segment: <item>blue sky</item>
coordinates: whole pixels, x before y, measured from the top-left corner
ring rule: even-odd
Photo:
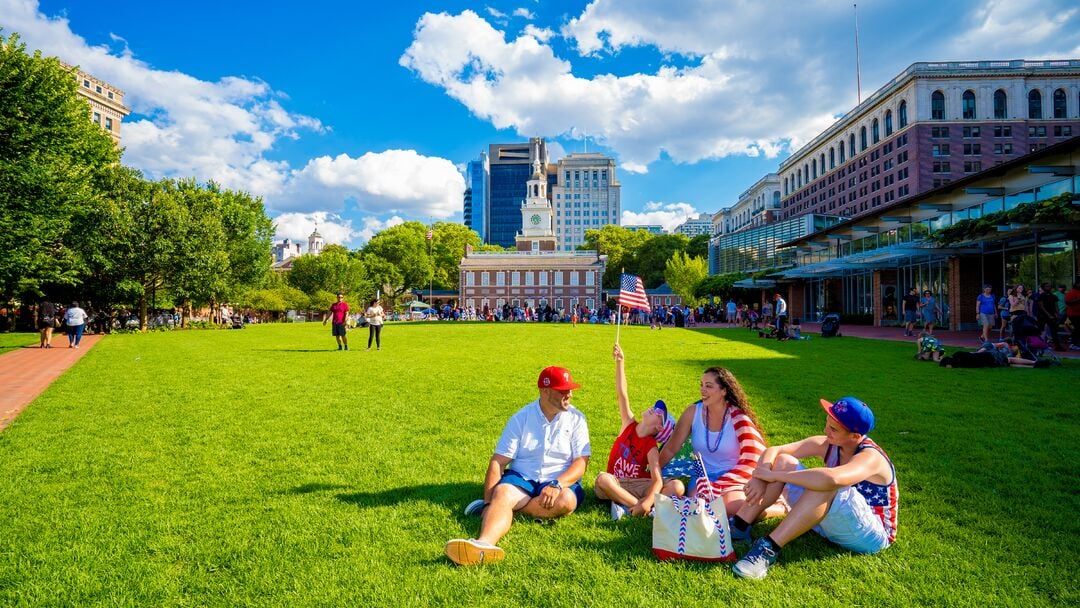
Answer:
[[[6,36],[17,31],[29,47],[77,65],[124,90],[133,114],[123,123],[124,162],[153,176],[193,176],[262,195],[282,237],[305,238],[316,221],[329,240],[357,247],[378,230],[409,219],[461,221],[462,168],[490,143],[547,137],[554,157],[583,149],[586,133],[589,149],[613,155],[622,184],[623,223],[660,223],[672,227],[688,216],[729,206],[739,194],[856,103],[852,3],[817,0],[704,1],[416,2],[117,2],[108,3],[41,0],[0,0],[0,26]],[[872,2],[858,5],[864,96],[916,61],[1080,57],[1080,11],[1074,2],[1052,0]]]

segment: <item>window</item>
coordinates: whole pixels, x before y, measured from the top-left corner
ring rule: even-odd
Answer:
[[[820,167],[821,175],[824,175],[826,171],[825,156],[824,151],[820,156]]]
[[[944,120],[945,116],[945,99],[944,94],[940,91],[934,91],[931,96],[931,120]]]
[[[994,126],[994,138],[1011,137],[1011,126]]]
[[[102,90],[101,86],[95,86],[95,92],[99,94],[103,93],[102,92]]]
[[[860,152],[865,150],[867,147],[867,130],[865,126],[860,128]]]
[[[811,179],[816,179],[817,177],[817,161],[818,160],[814,159],[811,162]]]
[[[982,170],[980,161],[964,161],[964,173],[973,173],[978,172]]]
[[[829,169],[831,170],[835,168],[835,149],[830,147],[829,152]]]
[[[101,117],[100,113],[94,111],[93,116],[93,122],[100,125],[101,123]]]
[[[934,161],[932,165],[932,172],[937,174],[940,173],[950,173],[950,163],[947,161]]]
[[[842,139],[838,146],[839,156],[839,161],[842,165],[845,161],[845,149]]]
[[[994,119],[1007,119],[1007,93],[1002,89],[998,89],[994,94]]]
[[[962,118],[966,120],[974,120],[976,117],[976,101],[974,91],[968,90],[962,94]]]
[[[964,155],[977,155],[981,154],[981,145],[977,143],[973,144],[964,144]]]
[[[467,271],[465,272],[466,286],[475,286],[475,274],[477,273]]]
[[[855,141],[855,135],[851,134],[849,138],[849,156],[854,158],[856,154]]]
[[[112,118],[106,117],[105,120],[105,129],[111,131],[112,131],[113,127],[113,123]]]
[[[1028,119],[1042,119],[1042,101],[1041,92],[1037,89],[1032,89],[1028,95]]]
[[[908,161],[908,151],[905,150],[897,154],[896,158],[896,162],[898,165]]]
[[[1046,137],[1047,132],[1046,130],[1046,126],[1030,126],[1029,129],[1029,137]]]
[[[891,110],[886,110],[884,118],[885,130],[885,136],[887,137],[891,135],[893,131],[892,113]]]
[[[569,286],[577,286],[579,281],[579,271],[568,271],[569,277]]]
[[[950,152],[949,144],[934,144],[932,147],[932,156],[936,157],[949,156]]]
[[[963,127],[963,138],[978,138],[980,135],[980,127]]]
[[[505,286],[505,276],[504,272],[500,271],[495,271],[496,283],[497,286]]]
[[[89,80],[84,80],[83,82],[83,86],[86,88],[90,88],[90,84]]]
[[[529,286],[533,286],[533,271],[524,271],[524,285]],[[538,249],[539,241],[533,241],[534,249]]]
[[[1054,91],[1052,100],[1053,108],[1053,118],[1066,118],[1067,113],[1066,100],[1066,94],[1064,89],[1060,88]]]
[[[999,143],[994,145],[994,154],[999,155],[1006,154],[1004,155],[1012,154],[1012,143],[1007,143],[1003,144]]]
[[[112,91],[108,91],[107,93],[107,97],[110,99],[112,99],[114,98],[114,94]]]
[[[481,286],[490,286],[490,276],[489,272],[485,271],[481,271],[480,273],[481,282]]]
[[[871,125],[871,135],[872,143],[875,144],[879,143],[880,139],[879,126],[879,122],[877,118],[873,118]]]
[[[949,137],[949,127],[931,127],[931,138],[945,138]]]
[[[1054,126],[1054,135],[1057,137],[1071,137],[1072,131],[1071,125]]]
[[[595,286],[595,273],[588,271],[585,275],[586,283],[585,281],[586,286]],[[589,306],[591,307],[591,303]]]
[[[546,286],[548,282],[548,271],[538,271],[538,285],[542,286]]]
[[[899,128],[903,129],[903,128],[907,126],[907,106],[906,101],[902,100],[899,105],[898,114]]]

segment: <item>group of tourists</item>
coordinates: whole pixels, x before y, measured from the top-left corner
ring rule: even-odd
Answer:
[[[340,293],[336,295],[337,301],[332,305],[323,321],[323,325],[330,321],[332,329],[332,335],[337,340],[337,350],[349,351],[347,335],[349,322],[349,306],[345,300],[345,295]],[[370,351],[374,340],[376,350],[381,350],[381,331],[384,323],[385,313],[378,299],[372,299],[362,318],[361,326],[367,326],[369,330],[368,341],[366,351]]]
[[[73,301],[69,306],[65,307],[55,304],[49,300],[43,300],[36,309],[36,326],[40,335],[39,349],[52,349],[53,332],[57,329],[63,328],[68,337],[68,348],[79,349],[85,329],[90,318],[87,312],[80,306],[78,301]]]
[[[769,447],[751,404],[733,373],[721,367],[711,367],[702,374],[699,387],[700,398],[674,419],[662,400],[635,417],[629,401],[623,351],[617,343],[613,350],[616,396],[622,428],[608,456],[607,467],[594,481],[595,497],[609,502],[613,520],[628,516],[650,516],[657,494],[719,496],[728,514],[733,539],[749,546],[749,551],[733,566],[736,576],[763,579],[786,545],[811,530],[842,547],[858,553],[876,553],[890,546],[896,537],[898,493],[895,471],[886,453],[868,437],[876,419],[868,405],[853,397],[819,402],[825,413],[824,433],[785,445]],[[468,566],[500,561],[507,555],[498,543],[511,527],[516,512],[542,521],[565,516],[580,508],[586,496],[581,483],[592,453],[586,417],[570,403],[574,390],[580,388],[566,368],[549,366],[538,375],[539,397],[515,413],[505,426],[486,469],[482,496],[465,507],[465,515],[481,517],[479,533],[475,538],[449,540],[444,549],[451,562]],[[703,463],[704,475],[694,479],[666,478],[661,473],[688,439]],[[753,539],[750,525],[764,517],[783,517],[783,521],[768,535]],[[824,467],[808,468],[801,462],[812,457],[824,460]]]

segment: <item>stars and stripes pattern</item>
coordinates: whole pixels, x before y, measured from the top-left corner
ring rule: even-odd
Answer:
[[[890,460],[883,450],[869,437],[865,437],[855,449],[855,455],[865,449],[873,449],[877,451],[889,462],[892,469],[892,479],[889,485],[876,484],[865,480],[853,485],[853,489],[863,496],[873,513],[880,519],[887,534],[890,543],[894,542],[896,536],[898,511],[898,487],[895,471]],[[827,449],[825,463],[829,467],[836,466],[839,456],[839,450],[834,450],[831,444]]]
[[[643,286],[641,278],[635,275],[623,273],[621,276],[619,299],[620,306],[640,309],[648,312],[652,312]]]
[[[715,481],[710,481],[708,477],[702,476],[698,478],[694,490],[695,495],[707,496],[710,490],[719,496],[732,491],[743,491],[745,485],[751,478],[760,456],[765,450],[764,442],[759,430],[748,416],[739,408],[731,407],[729,411],[739,446],[738,460],[732,468],[718,477]]]

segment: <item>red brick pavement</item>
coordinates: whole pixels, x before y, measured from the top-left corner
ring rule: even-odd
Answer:
[[[39,395],[57,378],[73,365],[101,339],[101,335],[84,335],[79,349],[68,348],[66,336],[58,333],[54,337],[51,349],[39,349],[36,344],[15,350],[0,356],[0,432],[4,429]]]

